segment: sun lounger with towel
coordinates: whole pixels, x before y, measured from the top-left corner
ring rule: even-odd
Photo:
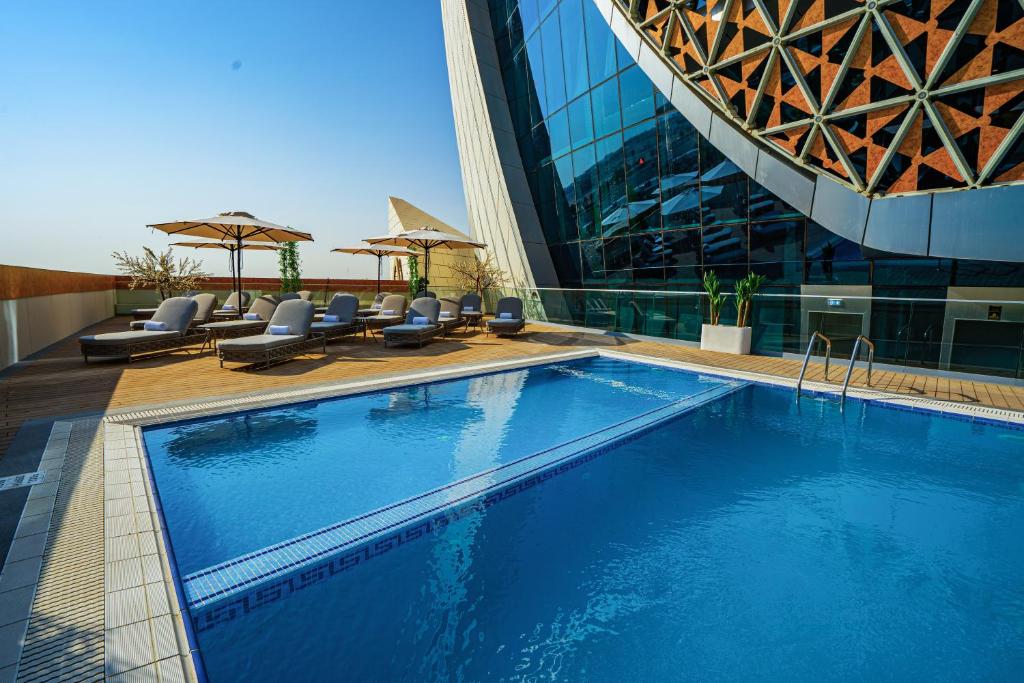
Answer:
[[[422,297],[413,301],[403,324],[388,326],[383,329],[384,341],[386,347],[390,344],[417,343],[421,346],[427,341],[443,332],[443,328],[439,323],[441,304],[436,298]]]
[[[525,319],[523,313],[523,301],[517,297],[506,297],[499,300],[495,309],[495,318],[486,322],[488,332],[498,335],[513,335],[525,328]]]
[[[258,334],[226,340],[220,343],[218,351],[222,368],[225,361],[232,362],[250,363],[265,368],[274,363],[290,359],[302,354],[315,347],[322,347],[326,354],[326,343],[322,333],[311,337],[311,326],[315,308],[311,302],[295,299],[281,302],[277,307],[262,334]]]
[[[83,336],[79,338],[80,346],[83,357],[86,362],[92,357],[127,357],[130,362],[135,355],[171,351],[203,342],[206,338],[206,332],[189,328],[198,309],[198,304],[192,298],[182,297],[174,297],[166,300],[160,304],[149,323],[152,329],[145,329]]]

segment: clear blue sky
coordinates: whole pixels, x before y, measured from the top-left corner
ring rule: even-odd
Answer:
[[[330,247],[355,245],[361,238],[386,232],[387,195],[400,196],[462,230],[467,227],[454,133],[438,0],[397,0],[386,2],[49,2],[5,0],[0,25],[0,263],[112,273],[110,251],[165,246],[168,238],[143,227],[148,223],[205,216],[236,209],[311,232],[317,241],[301,247],[306,276],[368,276],[376,265],[372,258],[329,254]],[[274,255],[255,252],[246,259],[247,274],[276,275]],[[188,250],[188,255],[201,255],[213,273],[225,275],[226,257]]]

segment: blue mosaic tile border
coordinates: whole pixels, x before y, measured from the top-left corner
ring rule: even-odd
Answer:
[[[410,541],[421,539],[467,515],[508,499],[558,475],[568,472],[662,425],[747,386],[746,382],[732,381],[594,433],[372,513],[276,545],[185,577],[182,582],[194,630],[201,632],[265,606],[379,556]]]

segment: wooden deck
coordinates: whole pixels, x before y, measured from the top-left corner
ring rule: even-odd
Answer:
[[[220,397],[294,385],[312,384],[412,371],[448,364],[466,364],[525,357],[578,347],[605,347],[703,365],[794,378],[799,374],[800,362],[780,358],[710,353],[679,345],[641,341],[615,336],[583,333],[535,324],[518,338],[500,339],[472,331],[418,348],[384,348],[382,344],[360,339],[331,346],[326,356],[319,353],[258,372],[221,369],[213,352],[180,352],[128,364],[123,361],[101,361],[83,364],[76,339],[69,339],[0,375],[0,454],[4,453],[23,421],[199,398]],[[893,392],[1020,411],[1024,410],[1024,388],[1003,385],[875,370],[872,388]],[[122,330],[127,327],[127,318],[113,318],[90,329],[95,332]],[[812,363],[807,379],[821,381],[822,365]],[[844,363],[833,365],[831,382],[841,383]],[[852,385],[862,386],[865,372],[857,369]]]

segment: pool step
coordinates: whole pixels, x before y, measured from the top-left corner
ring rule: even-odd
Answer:
[[[697,394],[650,411],[570,441],[365,514],[302,535],[185,576],[181,584],[197,630],[202,630],[278,599],[380,555],[407,542],[418,539],[476,509],[490,505],[591,460],[605,452],[683,414],[735,392],[748,383],[737,381],[723,381]]]

